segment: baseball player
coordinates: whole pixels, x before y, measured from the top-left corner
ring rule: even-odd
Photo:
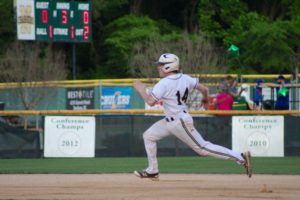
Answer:
[[[161,79],[153,88],[150,94],[146,93],[144,84],[140,80],[134,81],[133,86],[142,97],[146,103],[152,106],[159,101],[163,101],[163,104],[165,117],[154,124],[144,132],[143,137],[148,160],[148,167],[141,171],[134,171],[135,175],[141,178],[159,179],[159,171],[157,157],[157,141],[171,134],[178,138],[194,150],[198,154],[204,156],[211,156],[222,159],[230,159],[245,167],[249,179],[252,175],[251,156],[250,152],[246,152],[241,154],[221,146],[213,144],[208,141],[204,140],[200,133],[195,128],[193,124],[193,119],[187,110],[186,102],[190,91],[196,89],[202,93],[203,97],[201,102],[203,106],[207,106],[209,92],[207,87],[199,83],[198,78],[193,78],[185,74],[179,72],[179,58],[175,55],[170,53],[166,53],[161,55],[159,59],[156,63],[158,66],[159,75]]]

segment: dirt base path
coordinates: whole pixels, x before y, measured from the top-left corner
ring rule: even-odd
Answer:
[[[268,175],[255,175],[250,179],[245,175],[238,175],[184,174],[162,174],[159,181],[154,181],[137,178],[132,174],[99,174],[77,175],[62,175],[44,174],[42,175],[0,175],[0,199],[21,200],[72,200],[135,200],[151,200],[155,199],[160,200],[174,200],[181,199],[196,200],[220,199],[224,200],[249,199],[268,199],[285,200],[289,199],[300,200],[300,176]]]

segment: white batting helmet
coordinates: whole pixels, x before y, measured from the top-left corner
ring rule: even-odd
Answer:
[[[179,70],[179,58],[174,54],[168,53],[164,53],[166,54],[162,54],[157,62],[154,63],[163,65],[162,70],[166,73],[174,71]]]

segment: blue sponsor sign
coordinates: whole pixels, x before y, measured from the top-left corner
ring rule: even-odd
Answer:
[[[101,109],[130,109],[131,107],[130,100],[132,93],[132,88],[130,87],[103,87],[101,91]]]

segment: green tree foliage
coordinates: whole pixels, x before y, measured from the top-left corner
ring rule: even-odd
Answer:
[[[239,0],[216,1],[206,0],[199,0],[199,5],[198,9],[200,29],[205,32],[210,36],[214,38],[222,41],[226,34],[228,29],[230,28],[234,21],[246,12],[247,8],[246,4]]]
[[[7,46],[15,39],[16,35],[14,19],[13,1],[11,0],[1,0],[0,5],[1,20],[0,27],[0,44],[1,48],[0,51],[0,55],[4,53]]]
[[[251,27],[249,31],[245,33],[245,40],[241,43],[244,47],[244,52],[243,59],[245,66],[253,67],[256,71],[260,71],[266,73],[282,73],[290,70],[291,68],[290,56],[293,55],[293,49],[289,45],[287,41],[288,39],[288,30],[280,28],[279,24],[277,23],[259,22],[261,23],[256,23]],[[261,65],[263,67],[261,70]]]
[[[294,60],[299,58],[299,41],[300,36],[299,27],[299,1],[293,0],[257,1],[243,1],[239,0],[225,1],[215,1],[201,0],[199,7],[199,22],[203,31],[208,32],[211,37],[218,40],[220,45],[228,48],[230,44],[234,44],[240,47],[240,58],[229,59],[228,65],[231,65],[231,72],[274,73],[289,73],[295,66]]]
[[[120,77],[124,77],[128,76],[129,72],[127,65],[131,49],[134,43],[148,40],[153,37],[159,35],[159,29],[156,23],[148,17],[139,17],[132,15],[127,15],[117,19],[112,22],[107,26],[105,31],[107,35],[105,42],[106,47],[107,51],[107,58],[105,66],[110,73],[111,76]],[[109,69],[114,69],[113,72]]]
[[[179,56],[180,62],[180,69],[185,73],[193,74],[204,73],[220,73],[225,71],[224,64],[224,60],[222,54],[225,54],[218,49],[217,49],[214,43],[209,40],[204,33],[199,32],[194,34],[182,33],[174,33],[162,35],[154,37],[146,42],[136,43],[133,48],[131,57],[130,61],[130,65],[132,70],[131,73],[133,77],[157,77],[158,74],[157,69],[152,63],[157,60],[162,53],[167,53],[172,52]]]
[[[131,53],[137,47],[147,48],[154,47],[141,45],[154,40],[151,38],[160,38],[162,46],[168,46],[170,41],[176,38],[184,32],[191,38],[195,35],[202,33],[209,37],[209,41],[216,41],[213,45],[218,48],[218,52],[224,52],[232,43],[240,48],[240,58],[228,58],[227,62],[222,64],[230,67],[228,72],[261,73],[289,73],[292,68],[299,67],[300,59],[300,30],[300,0],[294,0],[166,0],[90,0],[93,12],[93,42],[89,44],[76,44],[77,56],[77,72],[79,78],[130,77],[131,66],[127,63],[133,59]],[[0,56],[3,57],[6,49],[16,38],[16,25],[13,6],[13,0],[0,0],[1,19],[0,28]],[[70,44],[59,43],[54,46],[64,50],[69,61],[69,70],[71,67],[71,57]],[[184,44],[182,37],[177,44]],[[195,46],[197,41],[190,40]]]

